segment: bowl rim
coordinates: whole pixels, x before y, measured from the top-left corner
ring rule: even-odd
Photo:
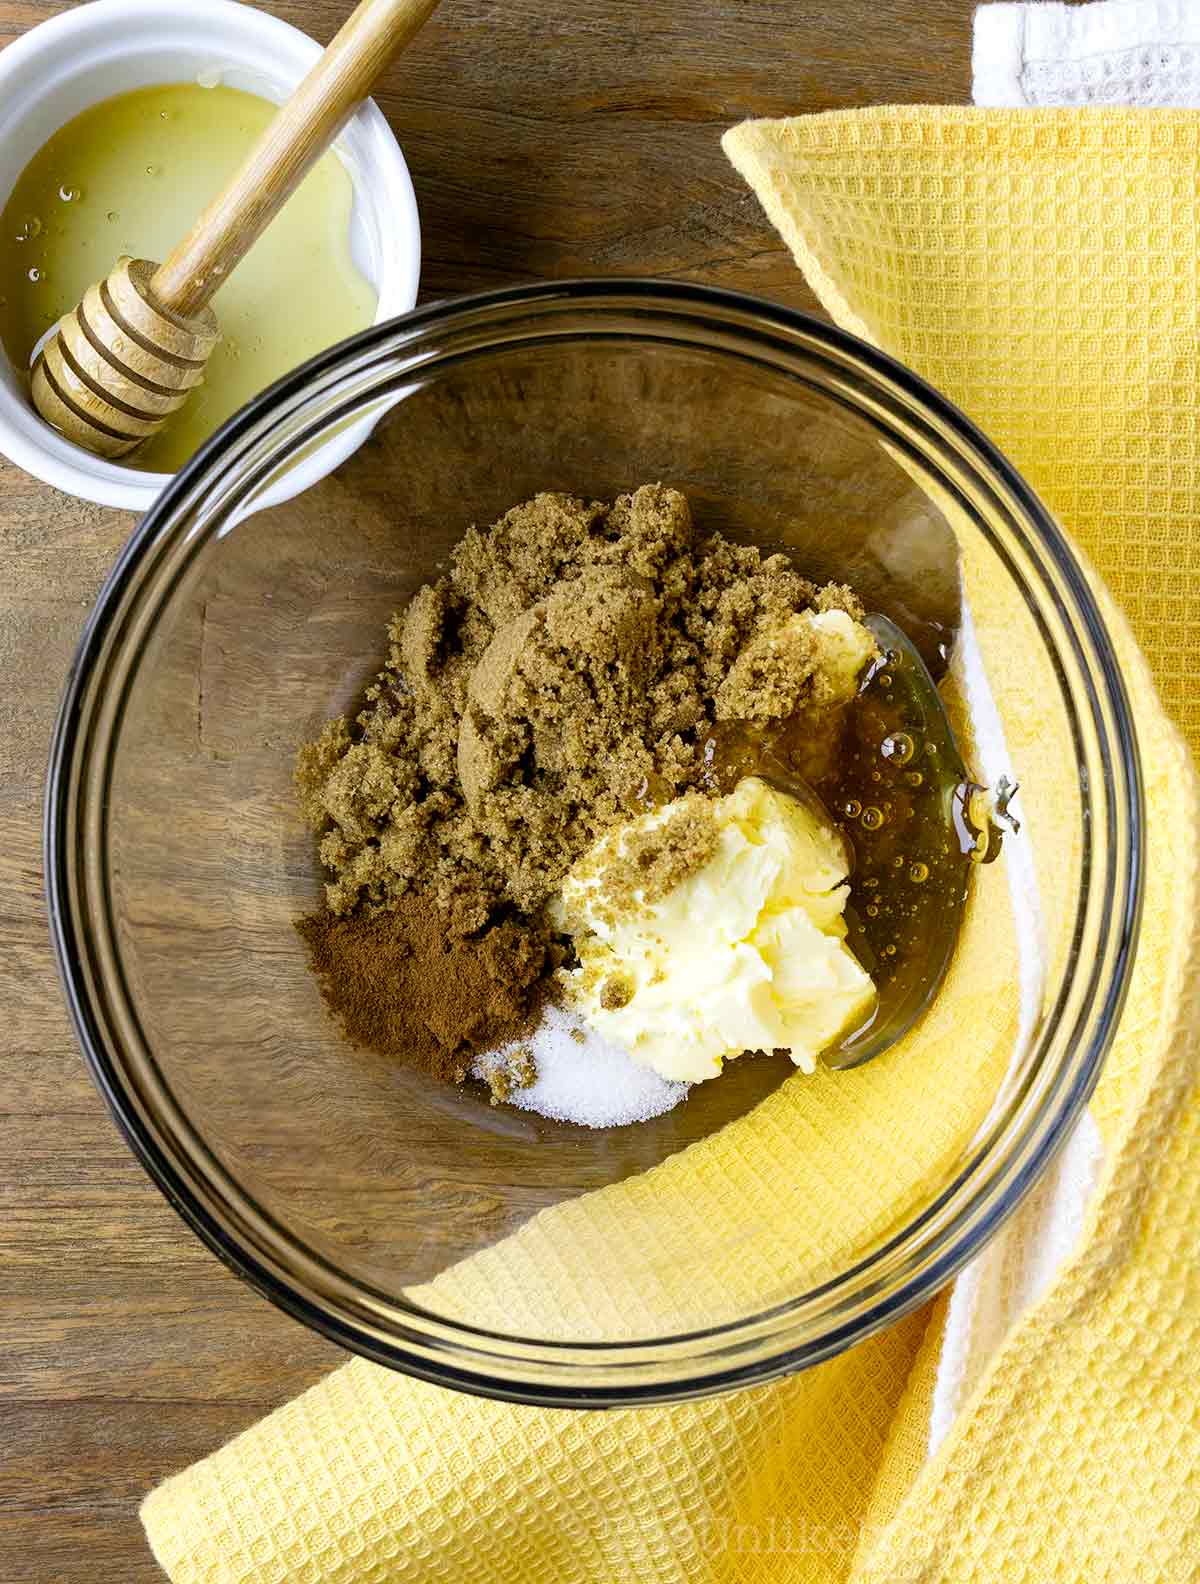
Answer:
[[[1084,1109],[1115,1033],[1136,954],[1144,862],[1144,805],[1137,737],[1125,688],[1101,613],[1082,566],[1050,514],[1014,467],[964,414],[913,371],[858,337],[798,310],[726,289],[649,279],[599,277],[500,288],[425,306],[365,330],[305,363],[262,393],[224,424],[173,479],[127,541],[92,610],[67,680],[52,740],[45,799],[45,867],[51,934],[72,1023],[92,1076],[133,1152],[181,1217],[222,1260],[277,1306],[352,1352],[433,1383],[488,1397],[545,1406],[590,1407],[683,1400],[760,1382],[821,1361],[897,1320],[938,1291],[985,1243],[1043,1173]],[[630,1341],[576,1342],[514,1338],[407,1306],[409,1313],[431,1323],[416,1331],[390,1330],[323,1308],[223,1225],[165,1154],[120,1081],[103,1040],[81,967],[81,932],[71,911],[72,863],[78,833],[71,824],[72,770],[79,758],[83,696],[119,610],[128,580],[177,507],[182,507],[226,451],[292,402],[396,337],[409,338],[480,315],[517,308],[633,306],[686,320],[702,309],[734,332],[772,331],[856,360],[881,390],[892,386],[931,417],[1004,488],[1075,607],[1071,615],[1089,644],[1088,695],[1101,686],[1117,763],[1106,768],[1106,787],[1128,825],[1116,908],[1106,891],[1106,979],[1099,994],[1097,965],[1085,997],[1094,1026],[1071,1087],[1000,1189],[979,1184],[954,1219],[959,1241],[943,1238],[941,1255],[815,1338],[762,1354],[762,1327],[790,1303],[685,1335]],[[872,1250],[863,1263],[875,1261],[935,1211],[949,1188],[881,1249]],[[712,1339],[718,1346],[701,1354],[669,1353],[673,1344]],[[803,1296],[809,1299],[858,1272],[857,1265]],[[507,1343],[504,1354],[487,1351],[480,1342]],[[1110,853],[1107,874],[1115,877],[1118,862]]]

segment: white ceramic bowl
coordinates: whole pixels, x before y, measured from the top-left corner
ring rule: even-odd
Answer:
[[[278,103],[285,99],[318,57],[321,46],[291,25],[234,0],[93,0],[38,25],[0,53],[0,206],[31,158],[62,125],[93,104],[118,93],[153,84],[213,79]],[[377,323],[409,310],[416,300],[420,261],[420,234],[415,198],[403,155],[378,107],[369,100],[349,122],[334,146],[353,180],[352,249],[356,262],[378,291]],[[91,456],[44,423],[30,405],[25,384],[0,352],[0,452],[34,476],[70,494],[106,505],[140,511],[147,510],[170,476],[140,472]],[[289,499],[331,471],[365,440],[374,422],[369,418],[351,426],[302,459],[270,487],[260,506]]]

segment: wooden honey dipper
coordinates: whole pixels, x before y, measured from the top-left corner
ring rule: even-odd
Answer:
[[[103,458],[123,457],[159,430],[203,380],[205,365],[221,335],[209,302],[367,95],[387,64],[426,22],[438,0],[362,0],[322,55],[271,121],[236,172],[162,264],[122,256],[107,279],[89,288],[80,304],[59,322],[36,358],[32,373],[32,397],[38,413],[70,440]]]

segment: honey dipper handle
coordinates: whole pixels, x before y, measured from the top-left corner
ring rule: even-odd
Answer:
[[[149,288],[159,305],[189,319],[203,308],[291,195],[313,163],[323,154],[393,57],[414,36],[434,10],[438,0],[362,0],[313,67],[278,111],[232,178],[152,276]]]

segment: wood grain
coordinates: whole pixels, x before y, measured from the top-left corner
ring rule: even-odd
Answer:
[[[66,1021],[49,947],[41,881],[40,794],[47,744],[63,678],[88,609],[132,519],[63,497],[0,464],[0,1026],[4,1027],[0,1120],[0,1582],[42,1584],[104,1576],[135,1584],[160,1578],[135,1517],[140,1494],[322,1375],[340,1356],[234,1279],[186,1231],[121,1143],[85,1073]],[[927,0],[917,19],[909,0],[669,0],[566,7],[542,1],[446,0],[375,93],[405,148],[422,213],[426,299],[532,278],[584,273],[650,273],[758,292],[805,308],[813,305],[793,265],[719,151],[719,132],[736,119],[892,101],[964,101],[968,90],[971,0]],[[268,7],[326,43],[347,9],[324,0],[291,0]],[[0,0],[0,45],[66,7],[41,0]]]

